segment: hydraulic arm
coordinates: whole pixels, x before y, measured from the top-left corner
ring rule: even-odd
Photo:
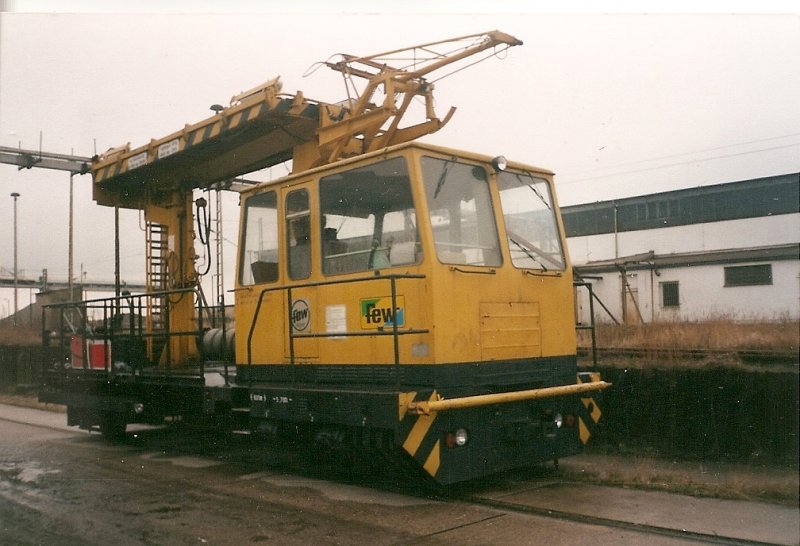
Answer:
[[[364,153],[415,139],[437,131],[447,123],[456,110],[452,106],[442,120],[435,114],[433,98],[434,83],[426,80],[426,76],[438,70],[490,49],[504,49],[523,44],[520,40],[499,31],[493,31],[434,42],[363,57],[344,55],[338,62],[324,62],[326,66],[343,74],[348,92],[354,92],[348,99],[350,106],[348,113],[341,121],[330,122],[319,129],[317,146],[321,157],[317,162],[330,163],[342,157]],[[416,97],[424,99],[426,121],[400,129],[400,123]],[[354,78],[364,79],[367,83],[361,94],[357,93]],[[385,99],[378,105],[372,102],[381,87]],[[405,63],[398,66],[392,66],[396,63]]]

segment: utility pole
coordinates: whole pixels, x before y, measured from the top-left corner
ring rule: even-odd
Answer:
[[[38,168],[66,171],[70,172],[69,221],[69,247],[68,284],[69,298],[72,299],[73,293],[73,181],[74,174],[89,174],[92,158],[72,155],[45,152],[41,151],[41,141],[39,150],[27,150],[19,148],[0,146],[0,164],[9,164],[16,165],[19,170]],[[16,199],[20,194],[12,194]]]
[[[14,285],[14,315],[12,323],[15,327],[17,324],[18,302],[18,259],[17,240],[18,242],[17,233],[17,201],[21,194],[13,192],[10,194],[14,201],[14,207],[13,218],[14,224],[13,229],[14,263],[13,267]]]
[[[70,172],[69,193],[69,203],[68,226],[68,293],[69,291],[68,301],[73,301],[73,179],[74,173]]]

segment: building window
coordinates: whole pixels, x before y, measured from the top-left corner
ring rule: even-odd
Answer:
[[[769,285],[773,284],[771,263],[762,265],[724,267],[724,275],[725,279],[724,286],[729,287],[742,286]]]
[[[672,282],[660,282],[662,298],[662,307],[679,307],[679,284],[676,280]]]

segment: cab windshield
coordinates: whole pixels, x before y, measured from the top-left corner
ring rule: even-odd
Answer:
[[[483,266],[499,266],[502,262],[487,173],[482,166],[460,162],[455,159],[446,159],[423,157],[421,163],[437,257],[441,263]]]
[[[497,180],[512,263],[516,267],[521,269],[558,270],[565,270],[565,261],[558,230],[554,208],[549,186],[544,179],[534,177],[529,173],[505,171],[498,174]]]

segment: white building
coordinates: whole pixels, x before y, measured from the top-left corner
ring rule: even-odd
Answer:
[[[591,284],[595,295],[595,317],[598,322],[618,321],[627,323],[724,318],[739,320],[800,320],[800,173],[770,177],[567,207],[562,209],[569,250],[578,277]],[[589,303],[588,290],[577,290],[578,317],[581,322],[588,323]]]

